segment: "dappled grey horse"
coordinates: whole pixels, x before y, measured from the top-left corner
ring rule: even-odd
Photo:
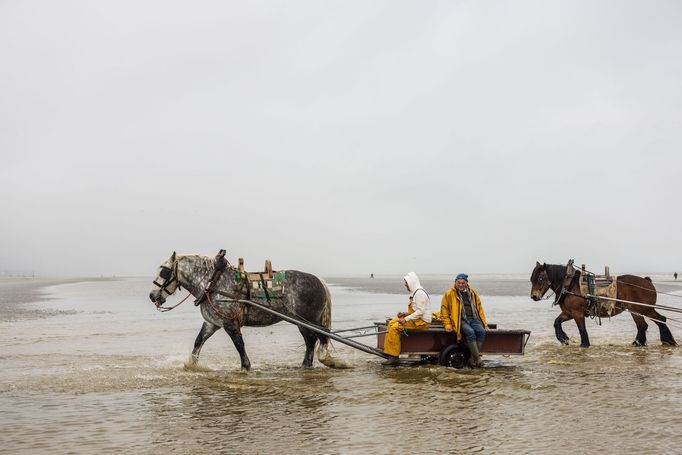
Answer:
[[[250,361],[246,353],[241,330],[241,326],[268,326],[282,320],[278,317],[235,300],[247,298],[249,282],[239,276],[234,267],[228,267],[211,287],[212,292],[205,296],[205,292],[214,274],[216,259],[210,257],[197,255],[178,255],[174,252],[169,259],[160,265],[158,274],[148,298],[158,306],[162,305],[168,296],[173,295],[180,286],[185,288],[200,301],[200,311],[205,321],[196,339],[189,364],[196,364],[202,347],[206,340],[222,327],[231,338],[240,356],[242,369],[250,370]],[[293,270],[279,272],[282,277],[283,295],[266,302],[253,299],[283,314],[329,329],[331,325],[331,299],[329,290],[323,281],[311,274]],[[299,330],[304,338],[306,349],[303,361],[303,367],[312,367],[315,346],[319,339],[318,351],[318,361],[330,367],[337,366],[335,360],[328,351],[328,337],[299,326]]]

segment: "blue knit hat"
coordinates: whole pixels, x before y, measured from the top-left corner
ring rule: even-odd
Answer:
[[[457,279],[455,280],[463,279],[468,282],[468,275],[463,273],[461,273],[457,275],[455,279]]]

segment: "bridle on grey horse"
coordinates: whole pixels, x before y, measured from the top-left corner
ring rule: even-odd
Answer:
[[[181,290],[182,288],[181,284],[178,279],[178,275],[177,271],[178,265],[177,259],[171,267],[162,265],[159,275],[160,278],[164,279],[163,285],[154,280],[153,284],[159,287],[161,292],[165,292],[169,296],[173,294],[167,288],[174,283],[177,282],[177,290]],[[187,300],[192,294],[188,292],[188,295],[178,303],[171,307],[164,307],[162,303],[157,302],[159,301],[154,302],[157,310],[161,312],[166,312],[175,308]]]
[[[168,296],[173,294],[166,289],[175,282],[178,281],[178,289],[181,290],[181,285],[177,278],[177,272],[178,262],[177,259],[171,267],[163,265],[161,266],[161,270],[159,274],[160,278],[164,279],[163,284],[158,283],[155,279],[152,283],[159,287],[161,292],[166,292]]]

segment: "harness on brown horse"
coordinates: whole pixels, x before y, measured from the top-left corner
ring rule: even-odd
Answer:
[[[600,326],[602,315],[608,315],[609,318],[614,313],[617,303],[613,300],[606,300],[601,297],[614,300],[617,296],[618,277],[610,275],[608,266],[606,266],[604,275],[598,275],[583,270],[580,281],[580,293],[587,299],[587,307],[586,312],[589,317],[597,319]]]
[[[574,277],[576,272],[573,266],[574,260],[570,259],[568,262],[566,269],[566,274],[563,280],[560,292],[556,294],[556,297],[552,305],[559,305],[565,294],[578,295],[568,290]]]
[[[581,269],[579,281],[579,292],[572,292],[569,289],[575,277],[576,271],[573,258],[567,262],[565,275],[560,292],[557,296],[553,304],[554,305],[560,304],[561,299],[567,294],[582,298],[586,301],[585,315],[593,319],[597,319],[599,325],[601,325],[601,316],[604,312],[610,316],[613,312],[616,304],[599,298],[600,297],[608,297],[612,298],[616,297],[617,291],[617,278],[610,275],[607,266],[605,276],[598,276],[593,273],[586,271],[584,265]]]

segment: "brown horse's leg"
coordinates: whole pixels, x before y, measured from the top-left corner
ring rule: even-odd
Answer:
[[[647,325],[643,317],[651,319],[659,327],[661,343],[671,345],[677,345],[675,340],[666,323],[666,317],[658,313],[655,308],[657,297],[656,290],[649,277],[644,278],[631,275],[624,275],[618,278],[618,298],[623,300],[640,303],[644,305],[630,304],[625,304],[625,309],[629,310],[638,327],[638,335],[633,345],[643,345],[647,342],[645,332]]]
[[[575,315],[574,313],[574,318],[580,334],[581,338],[581,347],[589,347],[590,345],[589,339],[585,324],[585,318],[583,314]]]
[[[660,339],[663,345],[667,345],[676,346],[677,344],[673,336],[666,323],[666,317],[662,315],[655,311],[654,312],[657,320],[654,320],[658,327],[660,332]]]
[[[648,325],[643,317],[639,315],[635,314],[631,312],[631,315],[637,327],[637,335],[635,339],[632,344],[634,346],[646,346],[646,330],[648,329]]]
[[[555,319],[554,323],[555,333],[557,338],[562,344],[567,345],[569,344],[569,338],[567,334],[562,330],[561,324],[566,321],[573,318],[568,314],[563,312]]]

